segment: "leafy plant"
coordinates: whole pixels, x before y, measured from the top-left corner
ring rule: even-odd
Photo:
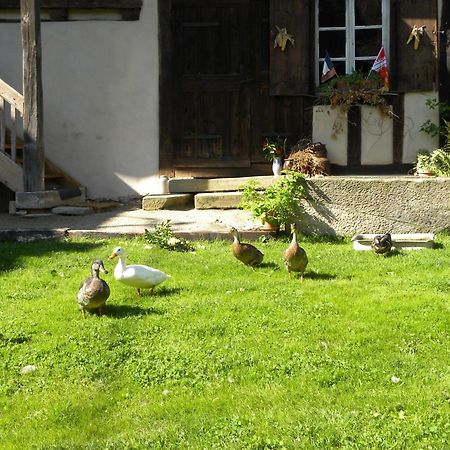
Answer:
[[[450,176],[450,148],[438,148],[431,153],[431,164],[433,173],[438,176]]]
[[[321,86],[319,90],[321,94],[320,99],[323,103],[324,99],[333,108],[340,106],[346,113],[352,105],[363,104],[378,107],[382,113],[390,117],[394,116],[390,107],[383,95],[385,92],[385,87],[380,87],[379,76],[373,75],[368,77],[360,72],[354,71],[350,74],[336,77],[331,82]]]
[[[273,224],[285,224],[291,222],[300,208],[299,202],[303,198],[305,198],[306,190],[304,181],[305,177],[302,173],[292,171],[281,177],[264,190],[258,183],[253,180],[244,185],[242,199],[239,206],[244,209],[251,211],[254,217],[258,218],[265,222]]]
[[[262,148],[262,151],[266,159],[272,162],[274,158],[279,157],[284,158],[286,153],[286,147],[287,139],[282,139],[278,137],[274,139],[267,139],[265,143]]]
[[[438,110],[439,114],[443,119],[444,124],[440,125],[435,123],[428,119],[426,122],[424,122],[420,128],[420,132],[421,131],[428,134],[433,137],[440,136],[444,136],[447,146],[450,141],[450,105],[444,102],[440,102],[436,99],[432,98],[426,100],[426,106],[431,110]]]
[[[433,136],[442,135],[445,140],[443,147],[435,149],[431,152],[420,150],[416,156],[415,171],[417,172],[423,168],[427,168],[436,176],[450,176],[450,121],[444,120],[444,125],[438,126],[430,121],[429,120],[422,125],[421,130]],[[427,105],[432,109],[439,108],[449,115],[450,115],[450,107],[438,102],[434,99],[427,100]]]
[[[194,250],[193,244],[189,241],[183,238],[175,237],[171,229],[170,224],[170,220],[161,222],[163,223],[155,226],[155,230],[151,232],[147,229],[145,229],[144,234],[144,238],[148,243],[165,249],[178,251],[185,252]]]
[[[416,156],[416,159],[415,163],[414,168],[415,173],[424,172],[424,171],[428,171],[432,174],[431,165],[431,157],[430,152],[429,152],[425,150],[419,150]]]
[[[380,89],[380,80],[379,76],[372,72],[369,76],[359,71],[353,70],[351,74],[339,75],[334,78],[330,81],[321,85],[318,90],[323,93],[328,93],[338,89],[340,90],[351,89],[355,90],[364,89]]]
[[[450,148],[438,148],[431,152],[431,153],[423,150],[419,151],[416,157],[415,172],[418,173],[425,170],[429,170],[432,175],[439,176],[450,176]]]

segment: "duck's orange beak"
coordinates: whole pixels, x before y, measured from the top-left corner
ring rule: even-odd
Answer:
[[[118,256],[117,255],[117,254],[113,252],[109,257],[108,259],[113,259]]]

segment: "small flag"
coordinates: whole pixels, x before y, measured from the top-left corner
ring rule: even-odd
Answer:
[[[337,75],[335,68],[327,51],[326,50],[325,57],[323,64],[323,68],[321,78],[321,83],[323,83],[329,80],[335,76]]]
[[[384,83],[384,87],[389,90],[389,75],[386,56],[385,57],[385,52],[383,47],[381,47],[376,59],[374,62],[372,67],[369,73],[369,75],[371,71],[377,72],[381,78],[382,78]]]

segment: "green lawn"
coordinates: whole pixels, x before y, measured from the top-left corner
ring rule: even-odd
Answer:
[[[303,284],[297,279],[289,281],[280,257],[288,241],[274,241],[256,244],[265,254],[265,264],[254,271],[231,257],[230,242],[200,242],[195,253],[180,253],[159,249],[146,249],[143,239],[77,240],[0,244],[0,449],[211,449],[312,449],[341,448],[364,449],[450,449],[450,294],[450,236],[440,235],[434,250],[411,251],[389,257],[354,251],[349,240],[301,239],[310,261]],[[132,288],[117,283],[112,276],[113,263],[106,258],[117,244],[126,247],[130,262],[151,265],[172,274],[172,278],[156,289],[155,295],[138,297]],[[103,258],[110,273],[105,276],[112,290],[104,316],[89,315],[84,321],[76,303],[76,293],[95,257]],[[32,373],[20,374],[21,367],[32,364],[38,368]]]

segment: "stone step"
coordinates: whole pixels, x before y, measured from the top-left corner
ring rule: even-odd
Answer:
[[[15,207],[17,210],[21,209],[25,210],[46,209],[50,209],[58,206],[77,205],[86,201],[86,190],[83,186],[78,188],[29,192],[16,192],[15,199]]]
[[[147,211],[167,209],[172,210],[179,210],[193,208],[193,194],[163,194],[159,195],[148,195],[142,198],[142,209]]]
[[[182,193],[195,193],[218,192],[222,192],[237,191],[250,180],[254,180],[263,187],[267,187],[273,183],[276,178],[272,176],[256,176],[252,177],[222,178],[174,178],[169,180],[169,191],[171,194]]]
[[[242,196],[242,192],[207,192],[205,193],[199,193],[194,196],[194,204],[196,209],[236,209],[241,201]]]

